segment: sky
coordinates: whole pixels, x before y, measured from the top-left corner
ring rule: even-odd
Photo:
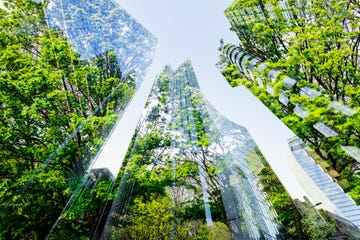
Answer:
[[[295,135],[279,120],[255,97],[244,87],[231,88],[215,66],[219,53],[218,49],[220,37],[226,42],[238,43],[239,41],[234,33],[229,30],[230,26],[224,14],[224,10],[231,4],[231,0],[147,0],[118,0],[117,2],[129,13],[158,38],[157,49],[151,66],[141,86],[116,127],[96,162],[94,167],[114,165],[114,158],[123,159],[130,142],[133,133],[156,75],[160,73],[166,64],[170,64],[175,69],[187,59],[191,60],[201,89],[204,95],[219,112],[230,120],[242,126],[246,127],[273,169],[277,172],[280,180],[285,186],[292,197],[297,198],[307,195],[298,181],[294,176],[288,163],[289,155],[287,144],[287,140]],[[122,161],[117,161],[113,171],[114,175],[120,166]]]
[[[152,67],[149,72],[149,77],[158,74],[166,64],[170,64],[174,69],[187,59],[191,60],[198,78],[200,86],[208,98],[221,97],[221,94],[216,94],[220,88],[228,87],[218,70],[214,66],[218,59],[219,51],[217,50],[220,38],[236,43],[238,41],[234,33],[229,30],[230,26],[223,13],[225,9],[232,2],[229,0],[223,0],[219,1],[211,0],[198,0],[194,1],[188,0],[154,0],[150,1],[144,0],[117,0],[122,6],[143,25],[158,38],[157,50]]]
[[[215,68],[215,64],[218,60],[219,51],[218,50],[220,38],[225,38],[233,42],[237,42],[235,35],[229,30],[230,26],[223,13],[224,9],[232,2],[229,0],[224,1],[204,0],[198,0],[194,1],[186,0],[115,0],[121,6],[141,24],[157,37],[158,41],[154,58],[147,74],[133,100],[129,105],[118,125],[99,156],[98,162],[94,166],[111,166],[116,153],[118,158],[122,159],[126,152],[129,140],[133,133],[155,78],[163,69],[165,65],[170,64],[174,70],[187,59],[191,60],[201,88],[208,99],[220,99],[222,94],[219,89],[229,87],[219,71]],[[112,171],[115,174],[120,166],[121,162],[117,162]]]
[[[224,11],[231,3],[231,0],[198,0],[194,1],[188,0],[154,0],[150,1],[144,0],[116,0],[125,9],[144,26],[158,38],[158,44],[153,63],[143,83],[144,88],[149,87],[152,83],[156,75],[160,73],[166,64],[170,64],[174,69],[183,63],[186,59],[190,59],[194,68],[201,89],[206,98],[222,113],[227,115],[230,119],[235,119],[239,114],[232,110],[238,107],[252,107],[253,103],[244,103],[244,97],[237,94],[228,95],[231,88],[225,80],[215,65],[219,59],[219,42],[222,37],[225,42],[239,43],[239,41],[234,33],[230,31],[230,25],[225,16]],[[256,124],[258,117],[256,116],[257,112],[253,111],[254,116],[252,120]]]

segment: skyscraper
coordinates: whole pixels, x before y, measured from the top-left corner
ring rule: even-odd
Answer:
[[[280,236],[281,225],[274,221],[276,214],[271,207],[259,184],[258,172],[262,170],[267,163],[261,155],[246,129],[231,122],[219,114],[203,97],[190,62],[188,60],[175,70],[168,66],[158,76],[154,84],[127,157],[121,182],[103,234],[106,239],[110,237],[125,238],[130,236],[139,237],[133,228],[137,217],[146,222],[147,213],[140,213],[134,212],[126,214],[131,209],[137,209],[139,203],[144,204],[150,208],[150,204],[165,198],[171,200],[173,220],[170,226],[154,222],[154,229],[165,229],[162,236],[167,237],[172,236],[176,238],[195,236],[200,232],[193,221],[197,221],[210,227],[218,227],[221,222],[226,224],[233,238],[240,239],[273,239]],[[182,215],[189,209],[195,212],[194,206],[200,209],[190,219]],[[194,228],[184,233],[180,230],[189,224],[193,224]],[[149,185],[152,181],[157,182],[158,187],[154,188]],[[139,172],[147,178],[139,177]],[[158,211],[167,211],[165,208]]]
[[[2,174],[0,191],[6,194],[1,194],[0,233],[1,237],[10,238],[61,239],[82,236],[91,237],[99,232],[104,223],[102,217],[107,209],[109,199],[107,193],[113,188],[114,176],[108,169],[91,169],[92,164],[99,150],[140,84],[144,73],[151,62],[156,42],[156,38],[125,11],[112,1],[58,1],[10,1],[6,10],[2,10],[1,34],[5,34],[15,40],[4,43],[2,54],[2,65],[6,63],[1,72],[1,78],[6,80],[4,86],[18,85],[19,92],[7,87],[1,89],[2,106],[10,114],[1,114],[1,128],[9,137],[1,139],[1,164],[5,163],[8,167]],[[16,60],[27,59],[26,63],[15,67]],[[3,181],[9,183],[8,188],[2,185]],[[17,202],[21,202],[22,210],[18,208]],[[14,60],[7,57],[14,53]],[[11,78],[4,78],[8,73]]]
[[[150,64],[155,50],[156,38],[146,29],[131,16],[115,1],[94,0],[90,1],[56,0],[50,0],[46,10],[46,16],[49,26],[53,28],[58,28],[65,33],[82,59],[89,59],[113,50],[116,55],[120,69],[124,75],[127,75],[135,71],[139,84],[143,75]]]
[[[122,79],[122,83],[115,85],[110,82],[110,89],[98,107],[99,110],[104,109],[109,99],[123,98],[121,93],[117,93],[114,89],[121,89],[123,84],[135,82],[135,86],[131,85],[131,89],[127,90],[131,96],[122,100],[116,117],[120,116],[132,97],[137,87],[139,87],[146,71],[151,63],[157,40],[154,36],[114,1],[104,1],[100,0],[88,1],[75,1],[69,0],[61,1],[53,0],[46,7],[46,21],[51,28],[58,29],[69,39],[81,59],[85,60],[92,64],[98,64],[106,69],[101,70],[106,76],[116,68],[119,73],[117,77]],[[103,149],[98,147],[97,153],[92,155],[89,164],[84,166],[85,170],[81,174],[82,178],[79,184],[75,185],[73,193],[47,237],[53,239],[69,237],[79,238],[83,236],[96,239],[101,233],[109,204],[107,197],[113,190],[117,174],[105,167],[97,168],[92,166]],[[103,187],[105,199],[94,196],[93,192]],[[111,135],[112,129],[104,134],[104,140]],[[76,129],[77,133],[82,131],[83,123]],[[78,230],[72,226],[81,226],[82,230]],[[112,160],[121,163],[119,159]],[[81,218],[88,218],[82,222]],[[74,214],[77,217],[68,217]]]
[[[320,8],[319,1],[295,1],[290,9],[288,1],[279,1],[277,5],[267,1],[261,4],[253,2],[234,1],[224,12],[240,41],[239,45],[221,43],[220,50],[222,55],[220,61],[217,65],[232,86],[245,85],[275,114],[312,148],[305,147],[303,142],[295,145],[302,146],[304,152],[301,156],[295,152],[297,147],[293,148],[296,141],[288,140],[295,158],[310,178],[340,212],[332,211],[352,221],[355,225],[359,226],[359,208],[344,192],[334,185],[332,191],[331,182],[335,181],[357,199],[358,191],[349,182],[356,185],[357,177],[356,171],[359,165],[359,102],[357,97],[347,90],[353,89],[355,93],[359,86],[357,72],[350,69],[348,58],[354,54],[352,65],[357,67],[356,53],[358,46],[351,32],[356,31],[352,23],[357,17],[352,20],[353,12],[331,2],[325,2],[326,8],[322,13],[316,11]],[[327,32],[333,24],[334,20],[337,24],[337,28]],[[348,50],[346,55],[341,51],[335,53],[340,47]],[[328,172],[323,181],[315,178],[322,178],[323,172]],[[346,203],[338,204],[343,195]],[[335,64],[332,59],[336,55],[339,62]],[[345,177],[347,171],[352,172]]]
[[[281,1],[274,5],[266,1],[263,5],[254,3],[243,3],[239,1],[234,1],[225,12],[233,30],[239,36],[240,46],[223,45],[222,51],[229,61],[238,65],[241,77],[245,77],[256,94],[269,93],[268,101],[264,101],[277,115],[290,125],[296,122],[303,127],[297,128],[291,127],[298,135],[312,145],[318,155],[331,162],[334,168],[341,171],[344,167],[334,166],[339,164],[338,159],[344,162],[352,162],[359,161],[359,127],[357,123],[359,119],[358,113],[359,99],[354,95],[359,86],[357,67],[359,63],[356,52],[360,49],[353,33],[357,30],[354,24],[358,18],[354,12],[332,2],[326,2],[326,11],[319,13],[318,1],[295,1],[290,9],[288,1]],[[293,113],[301,119],[288,118]],[[337,23],[336,29],[330,29],[334,25],[333,21]],[[338,59],[336,64],[332,59]],[[312,52],[311,57],[307,54]]]

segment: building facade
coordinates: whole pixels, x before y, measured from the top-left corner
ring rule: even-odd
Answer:
[[[75,71],[70,74],[64,73],[63,79],[64,87],[60,90],[68,91],[70,96],[75,93],[81,96],[88,92],[94,94],[85,101],[74,104],[74,108],[81,106],[91,106],[86,109],[76,126],[61,143],[46,161],[50,164],[60,158],[69,158],[69,166],[78,169],[75,176],[70,170],[67,174],[66,191],[62,200],[61,210],[57,219],[49,219],[47,224],[53,225],[46,234],[46,239],[80,239],[84,237],[88,239],[98,239],[101,235],[108,214],[111,206],[111,194],[114,189],[117,172],[113,173],[106,167],[94,167],[97,158],[103,149],[102,145],[110,135],[142,81],[145,73],[152,61],[157,41],[156,37],[140,24],[115,1],[70,1],[36,1],[44,4],[45,24],[44,28],[50,32],[50,39],[55,34],[70,43],[64,51],[70,56],[65,59],[68,72]],[[101,121],[101,116],[108,118],[101,123],[104,128],[98,132],[100,142],[94,141],[78,145],[83,148],[78,152],[83,161],[77,166],[71,166],[76,162],[63,151],[73,144],[74,139],[85,139],[92,134],[85,133],[87,128],[93,128],[94,121]],[[86,84],[73,81],[71,74],[78,75],[76,71],[80,64],[85,67],[81,80]],[[59,59],[65,56],[61,51],[55,48],[60,46],[53,46],[53,50]],[[97,67],[96,72],[92,72],[92,67]],[[36,174],[29,182],[36,180]],[[98,98],[96,91],[102,92]]]
[[[54,0],[50,0],[46,10],[46,18],[49,26],[53,28],[58,28],[68,37],[75,49],[79,53],[81,58],[88,60],[110,51],[114,51],[117,58],[120,70],[126,76],[133,72],[139,81],[138,86],[147,68],[151,64],[157,40],[156,37],[152,34],[140,24],[115,1],[106,1],[98,0],[85,2],[68,0],[64,1]]]
[[[257,97],[303,141],[297,146],[302,146],[303,153],[298,153],[293,149],[294,139],[289,139],[289,145],[293,158],[305,173],[311,180],[303,186],[307,188],[315,182],[314,189],[325,194],[329,204],[326,209],[352,221],[355,225],[359,226],[359,208],[356,204],[337,184],[354,196],[358,194],[351,185],[357,182],[360,151],[359,132],[359,99],[347,90],[351,89],[358,92],[359,87],[357,66],[359,62],[355,55],[351,64],[355,67],[354,72],[349,68],[344,68],[348,63],[348,57],[359,49],[355,39],[350,35],[358,29],[351,22],[359,17],[349,8],[341,8],[332,2],[322,2],[326,7],[323,12],[316,11],[320,8],[319,1],[297,1],[291,2],[291,9],[288,1],[280,1],[276,3],[268,1],[256,3],[252,2],[234,1],[224,13],[231,24],[231,28],[237,35],[240,41],[239,45],[221,43],[220,49],[221,55],[217,66],[232,86],[245,85]],[[348,54],[338,52],[338,66],[328,58],[335,58],[334,52],[336,48],[333,42],[349,50]],[[333,33],[326,34],[324,29],[329,30],[331,22],[339,22]],[[328,12],[338,13],[336,18]],[[345,43],[340,38],[348,39]],[[334,68],[343,69],[335,72]],[[230,70],[235,77],[230,77]],[[311,193],[313,197],[317,194]],[[349,18],[354,15],[354,19]],[[312,56],[307,55],[312,52]]]
[[[155,148],[148,149],[152,153],[145,157],[149,160],[140,168],[148,169],[149,173],[160,172],[167,168],[171,169],[171,181],[164,187],[166,195],[174,202],[174,229],[181,227],[181,222],[190,220],[179,220],[179,215],[185,206],[190,207],[200,200],[202,212],[197,212],[196,219],[209,227],[216,226],[220,222],[225,223],[233,239],[281,239],[281,225],[275,221],[276,215],[262,190],[257,173],[267,164],[263,159],[254,142],[245,128],[237,125],[220,115],[203,97],[190,61],[187,61],[174,71],[168,65],[156,79],[149,97],[127,158],[124,175],[130,179],[132,174],[131,167],[137,156],[139,147],[147,137],[156,135],[161,140]],[[125,216],[126,210],[132,204],[124,205],[125,199],[137,198],[135,193],[127,191],[129,184],[125,181],[120,185],[110,214],[103,235],[106,240],[110,236],[121,238],[125,237],[126,227],[122,229],[115,226],[127,226],[129,221],[119,216]],[[189,163],[193,166],[194,173],[190,176],[184,173],[184,165]],[[181,237],[179,231],[173,230],[167,234],[174,238]],[[187,237],[196,236],[196,230],[187,230]],[[224,219],[219,219],[219,211],[223,213]],[[221,204],[221,211],[217,206]],[[154,192],[148,188],[149,193]],[[123,192],[128,192],[124,197]],[[167,145],[163,144],[168,141]]]

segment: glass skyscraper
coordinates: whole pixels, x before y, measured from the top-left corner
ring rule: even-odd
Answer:
[[[297,162],[293,165],[294,175],[301,170],[305,173],[298,179],[311,196],[311,201],[324,194],[320,207],[349,220],[358,227],[360,226],[360,208],[343,190],[349,190],[350,186],[345,175],[340,173],[346,169],[355,173],[359,163],[359,130],[357,122],[359,118],[358,99],[344,89],[359,88],[356,79],[358,74],[345,67],[340,71],[334,70],[334,65],[329,64],[335,56],[323,58],[331,55],[335,48],[335,42],[345,48],[349,48],[348,52],[357,51],[358,47],[351,33],[355,30],[351,22],[356,21],[356,17],[350,19],[355,13],[330,2],[321,2],[325,7],[323,14],[318,14],[319,2],[315,1],[296,1],[290,2],[286,0],[277,2],[265,1],[261,4],[254,2],[246,2],[235,0],[224,12],[231,25],[231,30],[235,32],[240,41],[239,45],[221,42],[220,50],[221,54],[217,67],[225,76],[232,86],[245,85],[280,119],[300,138],[289,139],[288,145],[291,150],[291,157]],[[326,29],[329,20],[334,21],[336,15],[339,22],[336,34],[322,38],[322,29]],[[340,64],[347,64],[351,54],[338,54]],[[233,74],[237,76],[232,78],[227,71],[229,65],[236,66]],[[306,55],[315,48],[320,50],[310,57]],[[315,36],[311,29],[317,29],[320,36]],[[328,74],[318,74],[325,69]],[[241,84],[236,78],[244,80]]]
[[[217,206],[220,202],[226,217],[225,222],[234,239],[276,239],[281,237],[280,230],[282,226],[275,221],[276,215],[261,188],[257,174],[267,163],[261,156],[256,145],[245,128],[237,125],[220,115],[203,96],[200,89],[190,61],[186,61],[178,69],[174,70],[168,65],[157,78],[153,86],[131,147],[128,153],[127,165],[119,189],[108,218],[103,237],[124,238],[126,230],[122,230],[122,226],[127,226],[126,214],[130,200],[136,196],[136,190],[129,191],[131,184],[135,184],[131,179],[133,162],[138,160],[136,152],[149,136],[157,136],[170,141],[166,147],[161,141],[153,151],[153,156],[139,168],[146,169],[158,174],[168,168],[172,168],[170,182],[166,184],[165,190],[175,203],[174,218],[178,215],[177,211],[182,212],[176,206],[185,206],[200,201],[203,211],[198,213],[196,217],[203,220],[208,226],[214,225],[219,219]],[[196,174],[183,179],[181,174],[184,161],[191,163]],[[176,239],[177,232],[173,230],[172,235]],[[174,194],[181,190],[181,197]]]
[[[46,6],[45,19],[48,27],[63,34],[70,42],[74,50],[70,49],[67,51],[74,51],[79,54],[80,59],[90,66],[99,66],[105,78],[100,80],[103,87],[109,78],[120,82],[110,82],[108,87],[104,87],[104,97],[95,103],[89,102],[94,105],[94,110],[87,112],[87,116],[69,136],[52,156],[56,156],[76,136],[81,136],[82,128],[103,110],[111,99],[120,99],[118,108],[111,114],[115,115],[110,127],[103,134],[102,138],[105,142],[107,135],[112,133],[111,129],[119,118],[142,81],[145,73],[152,61],[157,41],[156,37],[140,24],[115,1],[93,0],[88,1],[66,0],[49,0]],[[53,226],[46,238],[53,239],[72,238],[76,239],[81,237],[98,238],[101,234],[111,202],[106,199],[101,200],[93,193],[106,184],[106,188],[101,190],[101,194],[109,194],[115,186],[115,175],[106,168],[91,169],[101,149],[97,143],[91,142],[88,147],[93,153],[89,156],[85,154],[86,161],[81,168],[76,179],[69,181],[68,185],[70,196],[58,219],[54,220]],[[84,77],[91,88],[90,84],[100,79],[92,79],[85,74]],[[73,91],[83,92],[75,86]],[[75,229],[74,225],[79,225],[83,229]],[[109,77],[111,72],[115,72],[116,76]],[[65,79],[65,84],[70,80]],[[74,213],[76,217],[71,217]],[[88,219],[83,221],[84,217]]]
[[[141,25],[120,6],[116,1],[92,0],[88,1],[66,0],[50,0],[46,10],[46,16],[49,26],[53,28],[59,28],[70,40],[82,59],[90,59],[110,51],[114,51],[117,57],[120,69],[125,76],[135,71],[138,81],[139,81],[150,64],[154,53],[157,40],[150,32]]]

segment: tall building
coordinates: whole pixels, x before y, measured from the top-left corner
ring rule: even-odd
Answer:
[[[54,29],[59,29],[69,40],[81,59],[88,61],[92,64],[97,64],[101,58],[100,66],[106,66],[104,73],[117,70],[123,83],[136,82],[136,89],[130,89],[131,96],[120,103],[121,109],[117,111],[118,117],[122,115],[133,94],[140,85],[147,69],[151,63],[157,41],[156,37],[140,24],[115,1],[107,1],[97,0],[91,1],[51,0],[46,7],[46,19],[49,26]],[[95,164],[102,153],[104,147],[101,147],[84,168],[82,181],[75,187],[73,193],[47,237],[51,240],[66,237],[79,238],[83,236],[91,238],[99,238],[111,201],[94,195],[94,191],[107,196],[113,190],[117,174],[111,171],[106,164],[100,163],[100,168]],[[105,108],[102,104],[122,95],[111,89],[97,108]],[[111,134],[117,124],[112,124],[112,130],[105,133],[104,142]],[[121,159],[112,159],[112,165],[120,165],[113,162],[121,162]],[[83,226],[82,230],[75,229],[70,225]],[[81,133],[83,122],[76,130]],[[113,51],[115,59],[111,59]],[[123,87],[119,84],[115,89]],[[68,217],[74,214],[77,217]],[[82,217],[88,220],[81,221]]]
[[[290,9],[288,1],[280,1],[276,4],[269,1],[258,3],[254,2],[234,1],[224,13],[231,24],[231,28],[237,35],[240,41],[239,45],[220,43],[221,58],[217,66],[232,86],[244,85],[258,98],[301,139],[289,139],[289,145],[296,164],[292,166],[305,174],[300,178],[308,193],[314,189],[318,189],[309,195],[311,200],[316,192],[324,194],[329,204],[325,209],[346,218],[359,227],[360,223],[359,207],[339,186],[346,190],[357,199],[358,191],[355,187],[358,177],[358,168],[360,163],[359,118],[359,99],[354,93],[359,90],[358,71],[354,70],[359,64],[356,53],[358,47],[352,33],[357,29],[352,23],[358,18],[354,12],[332,2],[314,1],[294,1]],[[318,12],[320,2],[326,5],[325,11]],[[327,33],[335,21],[338,27]],[[348,52],[346,53],[339,51],[340,46]],[[339,61],[334,63],[335,55]],[[348,60],[352,55],[352,61]],[[302,149],[302,153],[296,152]]]
[[[135,73],[139,84],[148,66],[151,64],[157,40],[151,33],[140,24],[115,1],[94,0],[90,1],[60,0],[50,0],[46,10],[46,16],[48,24],[50,27],[59,29],[65,33],[82,59],[88,60],[92,58],[110,51],[114,51],[116,55],[120,69],[125,76],[133,72]]]
[[[135,234],[131,229],[137,215],[128,214],[140,198],[141,204],[149,204],[146,196],[150,195],[157,200],[165,196],[171,200],[173,220],[169,227],[169,232],[164,231],[165,238],[172,236],[176,239],[183,237],[181,230],[186,224],[194,224],[194,229],[185,231],[187,238],[199,234],[195,220],[210,227],[218,226],[219,222],[225,222],[232,237],[236,239],[275,239],[281,236],[281,225],[275,221],[276,215],[261,188],[258,174],[267,164],[258,150],[256,145],[245,128],[237,125],[220,115],[203,97],[190,61],[187,61],[174,71],[168,65],[156,79],[147,102],[146,106],[127,156],[120,185],[106,224],[102,237],[106,239],[111,237],[120,238],[126,238],[130,233]],[[195,210],[194,206],[200,209],[190,219],[180,217],[189,209]],[[149,179],[156,181],[159,185],[157,189],[147,186]],[[148,179],[139,179],[134,182],[139,172]],[[141,219],[147,221],[145,212]],[[159,228],[158,223],[154,222],[155,228]]]
[[[92,169],[92,165],[102,145],[135,93],[147,68],[151,63],[157,39],[114,1],[58,1],[53,1],[18,1],[9,3],[6,10],[1,9],[2,19],[12,19],[7,21],[2,21],[1,33],[15,39],[4,44],[3,48],[19,54],[14,59],[27,58],[27,63],[18,68],[13,67],[16,61],[7,58],[1,61],[10,63],[1,72],[1,78],[10,73],[13,78],[8,78],[4,85],[11,86],[16,82],[25,94],[18,94],[10,88],[1,88],[1,98],[6,98],[2,104],[12,115],[7,118],[2,114],[1,129],[8,132],[9,138],[1,140],[1,164],[6,160],[7,170],[1,173],[1,183],[8,181],[12,188],[0,187],[0,191],[7,193],[1,196],[0,231],[1,238],[36,239],[80,239],[79,236],[96,237],[104,223],[103,217],[109,206],[111,198],[108,194],[114,186],[115,175],[105,168]],[[17,201],[22,204],[23,210],[19,210],[15,205]],[[32,116],[21,114],[33,109]],[[7,130],[21,131],[21,136]],[[11,105],[8,100],[17,103]],[[7,158],[10,153],[13,157]]]
[[[82,127],[87,123],[92,115],[98,115],[102,111],[108,107],[108,102],[114,99],[118,99],[117,108],[115,110],[116,118],[119,117],[133,96],[134,93],[140,85],[147,69],[151,63],[154,54],[157,41],[156,37],[140,24],[115,1],[94,0],[90,1],[52,0],[45,3],[45,19],[48,26],[53,29],[58,30],[67,37],[75,51],[83,61],[87,61],[90,66],[94,65],[99,67],[104,78],[119,78],[119,82],[114,82],[106,83],[100,80],[100,85],[110,84],[103,91],[103,97],[94,103],[90,101],[90,104],[95,105],[86,115],[91,115],[81,123],[71,135],[72,136],[82,131]],[[85,171],[96,159],[93,154],[90,164],[84,166]],[[95,80],[88,77],[87,84],[92,85]],[[81,92],[85,90],[72,86],[76,91]],[[112,124],[104,135],[108,134],[113,125]]]
[[[270,94],[264,102],[271,109],[290,126],[297,122],[302,127],[292,128],[295,133],[312,145],[318,155],[331,163],[336,170],[343,170],[346,166],[340,166],[339,160],[353,164],[359,160],[360,143],[359,138],[359,100],[356,94],[359,87],[357,67],[359,63],[357,57],[358,45],[354,33],[357,29],[356,24],[358,17],[351,9],[351,2],[347,9],[332,2],[325,2],[326,11],[318,13],[320,1],[295,1],[290,9],[288,1],[280,1],[276,4],[266,1],[262,4],[238,1],[234,1],[224,13],[231,24],[231,29],[238,35],[240,42],[239,46],[222,45],[222,52],[229,62],[237,64],[241,76],[249,80],[248,84],[258,96],[262,94]],[[336,23],[338,28],[330,29]]]

